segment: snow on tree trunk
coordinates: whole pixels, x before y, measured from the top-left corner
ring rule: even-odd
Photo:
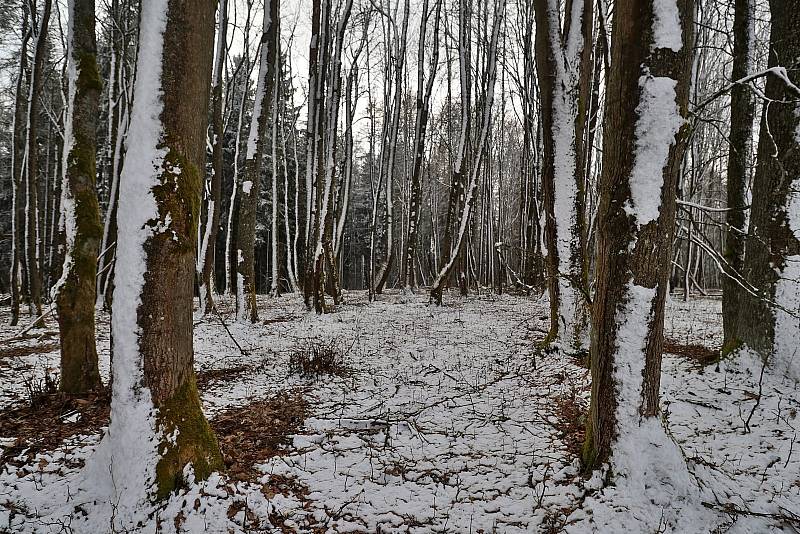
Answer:
[[[237,221],[236,252],[236,316],[239,321],[257,322],[258,317],[256,302],[255,253],[256,221],[260,195],[260,177],[263,158],[266,124],[275,84],[276,70],[276,47],[279,23],[279,4],[277,0],[270,0],[268,9],[264,10],[262,43],[256,91],[247,144],[244,175],[238,190],[239,204]]]
[[[37,137],[39,113],[41,105],[41,97],[44,84],[44,65],[48,39],[47,39],[52,0],[45,0],[34,37],[34,52],[31,79],[29,84],[27,120],[27,185],[27,190],[25,206],[25,235],[26,239],[25,262],[27,266],[28,286],[28,297],[31,312],[37,316],[42,316],[42,282],[40,250],[40,221],[38,201],[39,177],[39,150]],[[35,13],[29,13],[31,20],[35,20]],[[35,10],[35,3],[31,3],[29,8]]]
[[[25,80],[27,68],[27,49],[31,34],[27,10],[23,10],[22,39],[20,49],[20,63],[15,84],[11,150],[12,196],[11,219],[11,264],[9,280],[11,288],[11,326],[17,326],[19,319],[21,294],[20,289],[24,251],[23,232],[25,215],[22,201],[23,181],[25,177],[25,154],[26,146],[25,127],[27,103],[24,93],[27,93]]]
[[[434,45],[431,54],[427,83],[424,78],[425,64],[425,44],[427,24],[429,16],[428,9],[428,0],[423,2],[423,16],[420,24],[418,62],[418,70],[415,125],[413,153],[413,163],[410,188],[410,199],[408,233],[406,244],[404,273],[405,271],[404,290],[410,292],[416,284],[414,278],[418,227],[420,221],[423,165],[425,152],[425,144],[430,108],[430,101],[433,89],[439,54],[438,38],[442,0],[438,0],[435,7],[434,22],[432,41]]]
[[[95,187],[96,166],[95,157],[96,148],[95,133],[99,111],[99,100],[102,84],[96,63],[95,0],[71,0],[68,6],[67,51],[67,106],[65,115],[63,178],[61,205],[65,237],[65,256],[62,276],[55,289],[61,348],[61,366],[60,389],[68,393],[81,393],[100,387],[100,379],[95,339],[95,311],[97,259],[102,232],[98,202]]]
[[[770,73],[766,81],[765,94],[768,101],[762,114],[756,170],[753,185],[753,197],[744,273],[746,279],[757,291],[757,295],[741,292],[741,306],[748,311],[740,317],[739,333],[744,344],[767,360],[777,373],[785,374],[794,380],[800,380],[800,350],[797,343],[800,338],[800,106],[796,103],[800,97],[800,76],[795,67],[800,59],[800,11],[790,3],[771,1],[771,31],[769,61]]]
[[[223,171],[223,150],[224,140],[222,102],[222,78],[227,42],[227,0],[220,0],[218,11],[219,28],[217,34],[214,69],[212,79],[212,174],[207,203],[206,226],[202,236],[197,265],[199,284],[200,312],[207,313],[214,308],[214,278],[215,250],[220,218]]]
[[[205,136],[213,42],[214,4],[195,1],[143,0],[137,75],[125,167],[120,182],[118,254],[113,303],[112,334],[114,339],[113,380],[110,425],[91,467],[96,476],[87,480],[111,507],[104,521],[113,529],[132,530],[151,513],[154,499],[165,497],[182,483],[188,465],[199,480],[222,466],[218,444],[201,410],[193,366],[192,310],[196,238],[205,154]]]
[[[506,6],[505,0],[501,0],[497,6],[493,22],[492,33],[488,51],[485,93],[483,104],[480,114],[481,119],[481,126],[470,166],[469,180],[466,187],[454,243],[447,243],[445,251],[446,255],[444,264],[439,270],[431,288],[431,301],[441,305],[444,285],[456,263],[465,240],[472,210],[475,201],[481,169],[482,158],[486,150],[491,123],[492,110],[497,70],[498,41]],[[469,74],[464,74],[471,67],[462,52],[461,61],[467,65],[462,65],[462,94],[465,87],[464,83]],[[464,133],[465,129],[462,125],[462,137],[459,151],[466,155],[466,137]],[[456,174],[464,172],[465,158],[460,160],[454,172],[454,183]],[[462,31],[469,19],[465,15],[462,19]]]
[[[341,297],[337,269],[334,258],[333,245],[334,233],[333,188],[338,119],[341,91],[341,68],[343,43],[346,26],[352,10],[352,0],[348,0],[344,5],[338,21],[335,40],[331,56],[326,62],[327,46],[324,38],[317,50],[320,54],[317,65],[321,70],[314,75],[320,77],[330,63],[330,79],[327,84],[327,92],[324,99],[317,93],[315,107],[317,124],[314,134],[317,140],[313,145],[316,182],[316,209],[313,215],[313,224],[307,257],[305,288],[306,306],[312,305],[318,313],[326,312],[325,295],[325,271],[327,270],[335,303],[340,303]],[[322,36],[328,35],[330,4],[326,1],[321,14]],[[317,91],[321,91],[321,81],[317,81]],[[324,131],[320,124],[326,124]]]
[[[585,224],[582,174],[579,170],[583,165],[577,145],[582,136],[582,119],[576,95],[580,87],[581,78],[578,67],[585,50],[591,46],[591,42],[585,43],[582,34],[584,28],[583,19],[592,15],[583,8],[589,0],[576,0],[567,4],[572,12],[566,14],[568,34],[563,40],[560,29],[560,10],[557,0],[537,0],[534,4],[537,26],[535,45],[538,76],[541,94],[544,158],[542,179],[544,200],[547,279],[551,310],[551,325],[546,342],[552,341],[559,337],[571,348],[582,349],[586,344],[587,309],[584,295],[588,290],[588,278],[584,256],[584,228]]]
[[[623,508],[655,529],[661,524],[675,531],[706,531],[693,513],[675,513],[690,503],[695,510],[696,491],[679,449],[662,428],[659,416],[659,385],[663,343],[664,305],[667,294],[675,216],[675,188],[687,139],[688,96],[693,44],[693,0],[629,0],[616,3],[611,69],[608,84],[605,135],[597,228],[597,283],[592,321],[591,348],[592,396],[583,458],[586,466],[594,469],[610,461],[614,483],[607,504],[613,509]],[[622,531],[624,518],[614,512],[593,517],[601,531]]]
[[[280,91],[275,89],[272,96],[271,115],[271,185],[271,279],[270,294],[275,297],[279,296],[279,271],[278,236],[278,158],[277,154],[279,118],[279,101]],[[277,45],[275,71],[276,81],[275,86],[280,88],[280,69],[279,65],[280,57],[280,38],[275,40]]]

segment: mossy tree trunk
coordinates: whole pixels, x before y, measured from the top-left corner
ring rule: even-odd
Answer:
[[[131,494],[122,499],[125,505],[133,501],[134,512],[141,509],[137,501],[142,494],[164,498],[182,483],[185,467],[191,463],[196,479],[202,479],[223,466],[218,443],[203,413],[193,366],[193,307],[196,249],[205,159],[205,145],[213,50],[215,3],[202,0],[145,0],[142,4],[142,24],[137,67],[136,96],[132,110],[130,136],[138,142],[130,144],[120,182],[118,252],[112,324],[114,343],[114,376],[109,434],[113,451],[122,458],[132,458],[128,465],[111,465],[117,490]],[[155,443],[135,441],[143,432],[155,432]],[[140,487],[142,477],[128,470],[147,469],[146,488]]]
[[[768,67],[772,68],[785,67],[785,76],[774,73],[768,76],[765,89],[767,99],[762,116],[754,181],[750,226],[747,238],[744,276],[758,294],[741,291],[741,308],[748,312],[741,315],[738,332],[743,343],[766,358],[773,355],[790,359],[789,365],[800,371],[800,355],[796,355],[800,324],[800,224],[800,141],[798,135],[800,120],[797,101],[800,95],[797,88],[800,83],[800,10],[791,2],[771,1],[771,35]]]
[[[722,281],[723,290],[722,301],[724,341],[722,350],[727,351],[739,344],[738,327],[740,311],[740,296],[741,288],[736,278],[740,277],[744,267],[746,226],[745,210],[747,201],[748,165],[752,136],[755,101],[750,88],[743,84],[735,84],[731,90],[731,128],[729,138],[729,150],[727,168],[727,205],[726,220],[727,226],[724,254],[726,275]],[[739,80],[748,75],[753,43],[754,0],[735,0],[734,11],[734,50],[731,80]]]
[[[659,410],[659,390],[663,340],[664,305],[667,293],[675,218],[675,189],[687,140],[688,99],[693,47],[693,0],[676,0],[682,34],[677,44],[673,35],[664,46],[663,28],[660,42],[655,39],[655,4],[662,0],[625,0],[617,2],[613,25],[612,60],[609,76],[604,130],[605,134],[597,227],[596,261],[597,283],[593,310],[590,352],[592,383],[591,400],[583,458],[586,469],[597,468],[609,459],[622,424],[636,424],[622,418],[634,411],[639,420],[656,416]],[[647,164],[653,153],[637,148],[638,137],[653,135],[655,127],[670,128],[676,133],[670,140],[658,138],[658,156],[665,154],[665,164],[660,174],[649,176]],[[675,111],[663,112],[670,107],[665,98],[674,99]],[[644,193],[658,193],[661,199],[654,201]],[[621,380],[631,381],[632,388],[623,387]],[[647,159],[638,166],[637,155]]]
[[[66,256],[57,296],[57,308],[60,331],[61,357],[61,390],[68,393],[81,393],[100,387],[100,379],[95,339],[95,314],[97,256],[102,233],[98,202],[95,190],[96,162],[96,129],[99,112],[99,97],[102,85],[96,62],[95,11],[95,0],[75,0],[70,3],[68,43],[70,47],[67,60],[69,109],[66,116],[64,153],[66,157],[62,190],[62,208],[66,229]]]
[[[279,24],[279,4],[277,0],[269,0],[269,5],[265,6],[261,52],[255,101],[250,127],[243,179],[239,183],[237,196],[239,201],[237,224],[236,251],[236,299],[237,319],[257,322],[255,261],[256,220],[260,196],[260,178],[265,147],[265,134],[268,114],[272,101],[272,93],[275,89],[278,28]]]
[[[592,21],[592,0],[569,0],[564,7],[564,32],[559,27],[561,18],[558,3],[551,0],[537,0],[533,3],[536,21],[535,55],[542,106],[541,111],[543,142],[542,189],[545,220],[544,236],[547,248],[546,262],[551,324],[546,342],[554,341],[560,336],[568,347],[583,350],[587,318],[585,294],[588,290],[588,266],[585,260],[585,200],[583,135],[586,123],[591,69]],[[568,50],[565,43],[579,43],[575,50]],[[573,2],[580,2],[579,9],[572,9]]]

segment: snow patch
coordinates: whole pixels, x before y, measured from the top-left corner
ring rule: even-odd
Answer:
[[[681,116],[676,101],[676,80],[666,77],[655,77],[647,73],[638,80],[641,91],[640,102],[636,109],[638,117],[635,129],[635,159],[630,181],[632,206],[626,206],[626,213],[634,216],[639,226],[643,226],[658,218],[661,205],[661,190],[664,182],[663,175],[667,162],[670,149],[674,143],[676,135],[685,121]]]
[[[680,51],[682,47],[682,33],[678,8],[676,0],[657,0],[652,2],[653,8],[653,48],[665,48],[670,49],[676,52]]]

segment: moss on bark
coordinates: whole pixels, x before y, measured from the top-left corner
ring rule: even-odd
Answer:
[[[161,405],[156,428],[169,438],[160,443],[158,452],[160,459],[156,467],[157,496],[160,500],[182,486],[185,465],[192,464],[196,479],[205,479],[214,471],[223,468],[222,456],[215,436],[202,411],[194,374],[175,392],[171,398]]]

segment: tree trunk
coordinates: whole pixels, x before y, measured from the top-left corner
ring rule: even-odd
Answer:
[[[568,347],[581,350],[585,344],[585,332],[587,319],[585,295],[588,291],[588,276],[585,259],[585,190],[583,170],[583,139],[589,90],[588,75],[590,71],[591,37],[592,11],[591,0],[573,0],[565,6],[565,36],[561,35],[559,24],[559,5],[555,0],[537,0],[533,3],[536,15],[536,60],[542,107],[543,149],[542,185],[545,217],[545,238],[547,246],[547,284],[550,297],[551,327],[545,342],[553,341],[560,336]],[[577,100],[572,92],[579,94]]]
[[[75,0],[70,3],[67,64],[68,98],[64,137],[64,172],[61,203],[66,242],[64,267],[57,291],[57,311],[60,330],[61,358],[60,390],[69,393],[81,393],[101,387],[95,339],[95,312],[97,259],[103,231],[95,187],[96,165],[96,131],[102,82],[96,63],[95,0]]]
[[[26,237],[26,261],[28,273],[29,303],[33,314],[38,317],[42,315],[42,285],[39,244],[38,172],[38,146],[37,139],[40,102],[44,81],[44,65],[47,48],[47,37],[52,0],[45,0],[35,37],[33,68],[30,84],[28,102],[27,131],[27,183],[25,231]],[[30,14],[31,21],[35,18],[35,14]],[[36,6],[32,1],[31,6]]]
[[[727,353],[739,344],[738,326],[740,314],[740,296],[741,288],[737,280],[743,271],[745,254],[747,189],[748,185],[748,165],[751,148],[755,102],[750,88],[743,84],[735,84],[731,89],[731,124],[727,170],[727,201],[725,245],[723,256],[726,276],[722,279],[723,349]],[[733,62],[731,79],[735,81],[748,75],[752,55],[755,5],[753,0],[735,0],[734,11],[734,25]]]
[[[238,188],[239,203],[237,225],[236,252],[236,307],[238,320],[256,322],[258,318],[256,302],[255,252],[256,223],[260,194],[260,178],[264,148],[264,138],[269,110],[272,102],[272,93],[275,89],[278,28],[279,24],[279,8],[277,0],[270,0],[269,7],[264,13],[262,44],[254,108],[250,126],[243,179]]]
[[[109,466],[116,494],[110,501],[119,503],[113,516],[123,531],[133,527],[149,509],[141,503],[164,497],[181,485],[185,467],[191,463],[195,478],[202,479],[223,465],[217,441],[203,414],[193,366],[192,314],[196,247],[205,159],[205,143],[214,36],[214,3],[195,0],[143,0],[136,86],[129,136],[130,142],[120,186],[118,254],[112,324],[114,343],[112,408],[107,439],[114,461]]]
[[[411,291],[415,286],[414,275],[418,228],[421,213],[421,186],[425,153],[425,140],[430,109],[430,102],[438,63],[439,51],[438,41],[440,17],[442,0],[436,2],[434,18],[433,39],[434,44],[431,55],[427,83],[424,78],[425,62],[425,41],[428,18],[428,0],[423,2],[423,16],[420,28],[415,128],[413,152],[413,163],[410,188],[410,199],[408,233],[406,245],[404,273],[405,271],[404,290]]]
[[[210,193],[207,204],[206,228],[201,243],[199,268],[200,282],[199,286],[200,308],[203,313],[209,313],[214,307],[214,272],[216,244],[220,221],[223,169],[224,126],[222,109],[223,105],[222,90],[223,83],[222,77],[225,60],[227,37],[227,0],[220,0],[218,11],[219,28],[217,38],[214,72],[212,78],[212,176],[210,186]]]
[[[12,231],[12,242],[10,280],[11,290],[11,326],[17,326],[19,319],[21,295],[20,291],[22,260],[24,253],[24,246],[23,242],[25,213],[22,197],[25,175],[25,160],[26,134],[25,121],[27,105],[27,100],[25,96],[27,92],[27,50],[31,32],[27,10],[23,10],[22,39],[20,50],[20,66],[15,84],[14,105],[14,114],[12,130],[12,211],[11,215]]]
[[[406,0],[404,6],[404,14],[399,35],[395,35],[395,46],[391,60],[394,66],[394,96],[391,111],[391,123],[389,131],[388,156],[384,159],[381,153],[382,159],[385,163],[384,171],[386,202],[386,218],[385,222],[386,240],[386,257],[380,266],[376,278],[374,293],[381,294],[389,276],[394,259],[395,246],[394,241],[394,207],[393,192],[394,182],[393,178],[398,144],[399,124],[402,107],[403,79],[405,68],[408,24],[410,13],[410,2]],[[395,28],[394,23],[390,27]]]
[[[500,30],[505,12],[505,0],[501,0],[495,4],[495,11],[492,32],[487,53],[487,60],[485,77],[484,96],[480,113],[480,128],[476,147],[469,168],[469,181],[465,183],[463,200],[459,203],[461,207],[457,230],[454,235],[455,241],[446,240],[444,261],[431,287],[430,300],[441,305],[444,285],[463,249],[473,206],[475,202],[483,157],[486,151],[491,122],[497,66],[497,50]],[[462,124],[462,138],[459,151],[463,151],[464,156],[457,164],[453,180],[456,181],[456,174],[465,170],[466,148],[466,138],[464,134],[465,125]],[[464,46],[462,42],[461,58],[462,64],[462,96],[465,89],[469,92],[469,84],[465,84],[470,66],[463,51]],[[469,20],[468,14],[462,13],[462,32]],[[452,192],[449,200],[453,201]],[[461,283],[465,282],[462,276]]]
[[[597,284],[593,310],[590,354],[592,381],[591,401],[583,458],[586,468],[598,468],[617,451],[611,466],[622,477],[643,477],[659,459],[647,457],[638,471],[632,473],[626,455],[634,442],[644,447],[643,455],[667,454],[662,452],[672,444],[657,420],[663,337],[664,303],[667,294],[675,219],[675,189],[688,134],[686,122],[693,39],[693,1],[664,2],[657,18],[654,11],[659,0],[624,0],[616,3],[604,130],[605,135],[597,228]],[[668,29],[682,26],[682,35]],[[661,440],[653,448],[651,439]]]
[[[797,341],[800,337],[800,139],[798,135],[800,119],[796,102],[800,95],[800,78],[796,66],[800,58],[800,11],[791,3],[772,0],[769,66],[774,69],[767,79],[765,93],[767,99],[762,116],[753,191],[751,218],[744,269],[745,278],[757,291],[757,295],[741,292],[741,308],[748,312],[740,317],[739,334],[743,343],[769,361],[772,366],[795,379],[800,379],[800,358]]]

